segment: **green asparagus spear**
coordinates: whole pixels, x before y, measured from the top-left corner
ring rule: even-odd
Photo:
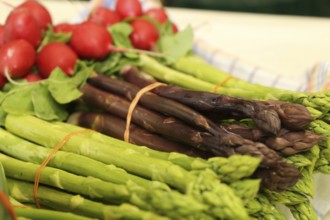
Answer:
[[[194,54],[189,54],[191,55],[184,56],[180,58],[173,64],[173,68],[185,73],[193,76],[197,78],[216,85],[217,84],[222,82],[229,77],[233,77],[229,74],[211,65],[204,61],[201,57]],[[273,91],[273,89],[268,87],[257,84],[252,84],[237,78],[232,78],[225,83],[221,85],[226,88],[231,88],[244,89],[248,91],[259,91],[257,92]]]
[[[159,216],[155,213],[144,211],[132,205],[124,203],[118,206],[110,205],[105,205],[99,202],[96,202],[85,198],[80,195],[73,195],[61,190],[54,189],[41,184],[40,184],[38,188],[38,198],[41,206],[49,207],[55,210],[66,211],[89,217],[94,218],[107,220],[114,219],[131,219],[152,220],[154,219],[165,220],[168,218]],[[10,191],[11,196],[15,199],[21,202],[26,203],[34,203],[33,184],[25,181],[15,180],[17,179],[8,178],[8,183]]]
[[[192,157],[182,154],[173,152],[169,153],[156,151],[145,147],[138,146],[131,144],[122,142],[97,132],[92,132],[88,133],[84,133],[80,135],[93,140],[105,143],[109,143],[109,145],[114,142],[118,143],[122,148],[128,149],[139,152],[143,154],[147,155],[161,159],[170,161],[175,164],[180,166],[188,171],[195,170],[211,169],[217,174],[222,181],[227,182],[231,182],[236,181],[242,178],[251,176],[254,172],[260,163],[260,158],[258,158],[246,155],[234,155],[227,158],[223,157],[212,157],[207,160]],[[70,132],[77,131],[81,129],[81,127],[61,122],[52,123],[59,128],[64,131]]]
[[[221,180],[221,181],[229,183],[234,182],[240,179],[247,177],[249,177],[254,173],[260,162],[260,159],[258,158],[245,155],[234,155],[228,158],[221,158],[219,157],[215,158],[211,158],[207,161],[212,169],[213,170],[218,170],[216,173],[218,174]]]
[[[249,201],[249,202],[246,206],[249,211],[252,215],[258,219],[269,220],[285,220],[285,218],[283,214],[275,207],[273,203],[271,203],[267,197],[261,193],[259,193],[255,198],[254,200]]]
[[[295,218],[295,219],[300,220],[318,220],[318,217],[310,202],[308,201],[300,203],[298,203],[300,204],[288,206],[291,211],[291,212]]]
[[[260,180],[258,179],[245,179],[247,180],[242,180],[231,183],[230,185],[234,190],[236,194],[237,195],[242,199],[245,204],[246,204],[250,201],[253,200],[258,193],[260,188]]]
[[[158,159],[142,155],[131,150],[123,150],[118,148],[114,148],[98,142],[79,136],[72,136],[61,149],[61,150],[75,152],[87,156],[106,163],[112,163],[132,173],[151,179],[162,181],[179,190],[193,196],[196,200],[201,202],[210,207],[208,210],[208,214],[222,218],[237,218],[246,219],[248,216],[244,208],[242,200],[237,197],[232,189],[226,185],[219,182],[217,175],[210,170],[206,170],[195,175],[180,167],[168,161]],[[67,134],[67,133],[53,127],[50,123],[31,116],[20,116],[8,115],[6,119],[6,129],[11,132],[24,138],[32,140],[37,143],[51,148],[55,147]],[[30,130],[23,129],[28,126]],[[210,199],[211,194],[213,199]]]
[[[52,210],[45,209],[29,208],[24,208],[19,207],[15,208],[15,211],[19,217],[29,218],[35,220],[46,220],[44,219],[51,220],[57,220],[61,219],[72,220],[92,220],[92,218],[85,217],[70,213]]]
[[[58,151],[49,162],[47,166],[58,168],[78,175],[87,176],[91,176],[110,182],[117,184],[125,184],[129,181],[132,181],[144,187],[149,187],[150,181],[128,173],[124,170],[112,165],[107,165],[103,163],[84,156],[68,152]],[[41,164],[52,151],[51,149],[45,148],[23,139],[16,136],[5,130],[0,127],[0,151],[6,154],[24,161],[37,164]]]
[[[277,192],[265,189],[264,192],[267,197],[272,202],[270,203],[279,204],[290,205],[294,205],[298,204],[302,202],[308,201],[308,198],[304,195],[297,192],[291,191]]]
[[[57,188],[64,189],[71,192],[81,194],[93,199],[98,199],[109,203],[120,204],[124,202],[128,202],[146,210],[150,210],[174,218],[178,218],[196,213],[203,211],[204,206],[188,196],[180,194],[174,191],[170,195],[166,189],[160,190],[158,186],[154,187],[152,185],[147,189],[140,187],[135,183],[129,182],[125,185],[114,184],[109,182],[105,182],[99,179],[92,177],[86,177],[78,176],[58,169],[47,167],[43,169],[41,174],[40,183],[46,184]],[[39,166],[31,163],[25,162],[0,154],[0,160],[4,163],[4,167],[8,176],[34,182],[35,174]]]
[[[119,117],[112,114],[105,113],[99,112],[75,112],[69,116],[67,122],[83,127],[92,129],[99,132],[124,141],[124,137],[126,126],[126,121]],[[209,155],[205,152],[192,147],[170,140],[159,135],[149,131],[133,123],[130,123],[129,130],[130,130],[129,141],[130,143],[151,148],[157,151],[172,152],[178,152],[195,157],[206,157]]]
[[[299,103],[308,106],[316,108],[323,111],[325,114],[330,108],[329,102],[329,97],[327,92],[317,92],[313,93],[292,91],[293,90],[286,90],[250,83],[240,79],[233,77],[233,78],[221,86],[225,87],[230,95],[231,91],[230,89],[234,88],[249,91],[250,93],[242,94],[241,98],[242,97],[252,98],[253,96],[258,98],[265,99],[272,96],[283,101],[287,101]],[[221,82],[230,76],[229,74],[216,68],[209,64],[205,61],[199,56],[194,54],[182,57],[172,66],[176,69],[180,71],[193,76],[204,81],[212,83],[217,84]],[[255,95],[251,96],[251,91]]]
[[[7,178],[4,171],[2,163],[0,161],[0,192],[2,197],[7,201],[9,200],[9,195],[7,182]],[[0,199],[0,219],[5,220],[11,220],[16,217],[17,217],[15,213],[12,209],[10,211],[8,208]]]
[[[140,59],[142,64],[141,69],[147,73],[158,79],[160,81],[166,82],[170,84],[174,84],[176,85],[195,90],[207,91],[211,91],[215,88],[216,84],[205,81],[176,70],[172,68],[168,67],[164,65],[152,58],[145,55],[140,55]],[[255,97],[255,93],[251,92],[248,90],[243,90],[239,88],[226,88],[220,87],[216,90],[218,93],[225,94],[235,96],[245,97],[249,96],[251,97]]]

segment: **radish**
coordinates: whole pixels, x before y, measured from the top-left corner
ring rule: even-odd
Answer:
[[[143,14],[142,7],[141,3],[137,0],[117,0],[115,7],[115,11],[124,19],[125,18],[137,17],[142,15]]]
[[[105,26],[98,25],[92,22],[88,22],[78,26],[76,30],[72,34],[70,42],[71,47],[75,50],[79,57],[85,59],[94,59],[98,60],[102,59],[106,57],[110,51],[112,47],[112,38],[110,34],[107,30]]]
[[[74,24],[64,23],[60,23],[54,26],[53,27],[54,33],[60,33],[58,32],[67,33],[72,33],[77,27],[78,26]]]
[[[44,78],[48,78],[51,73],[56,67],[60,67],[64,73],[65,72],[68,76],[73,74],[75,65],[78,59],[78,57],[76,53],[67,45],[63,43],[54,42],[48,44],[42,48],[37,57],[37,66],[39,70],[40,75]]]
[[[116,13],[118,12],[112,11],[112,10],[105,7],[99,7],[93,11],[90,15],[88,19],[88,21],[94,22],[94,23],[106,26],[110,26],[121,21],[121,17]]]
[[[0,49],[4,43],[4,25],[0,25]]]
[[[34,48],[28,41],[21,39],[17,40],[14,40],[4,44],[0,51],[0,75],[5,76],[5,72],[7,68],[9,74],[11,78],[21,78],[28,74],[32,67],[34,66],[36,58],[36,53]]]
[[[177,33],[178,32],[178,28],[175,23],[171,22],[171,25],[173,33]]]
[[[163,24],[168,20],[168,16],[164,8],[152,8],[148,10],[144,13],[147,17],[148,16],[153,19],[161,23],[162,24]]]
[[[133,30],[131,34],[130,35],[130,39],[132,43],[135,48],[145,50],[149,50],[153,49],[154,45],[155,45],[159,38],[159,34],[157,28],[150,22],[144,19],[139,18],[141,19],[136,19],[131,22],[130,25],[132,26]]]
[[[42,37],[42,30],[39,26],[37,21],[32,14],[31,11],[26,8],[22,7],[23,8],[17,8],[12,11],[7,18],[5,23],[4,32],[4,42],[7,42],[18,39],[24,39],[28,41],[35,47],[36,47],[40,44]]]
[[[18,8],[27,8],[32,14],[37,21],[39,25],[40,28],[44,30],[48,29],[48,25],[51,25],[52,23],[52,19],[50,14],[48,10],[41,4],[38,1],[34,0],[26,0],[25,2],[18,6]]]
[[[40,81],[41,79],[42,81],[42,78],[39,74],[35,73],[31,73],[27,74],[24,78],[26,80],[31,83]]]
[[[1,90],[8,81],[4,75],[0,75],[0,88]]]

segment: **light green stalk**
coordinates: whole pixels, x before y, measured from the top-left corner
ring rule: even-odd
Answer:
[[[135,206],[128,204],[122,204],[117,206],[111,205],[107,205],[87,199],[79,195],[73,195],[61,190],[59,190],[42,185],[39,185],[38,190],[38,198],[41,206],[49,207],[55,210],[66,211],[89,217],[94,218],[108,220],[126,219],[157,220],[165,220],[168,218],[159,216],[155,213],[144,211],[140,209]],[[34,203],[33,184],[25,181],[15,180],[17,179],[8,178],[8,183],[10,191],[11,196],[20,202],[27,203]],[[60,219],[67,219],[65,218],[57,218]]]
[[[277,192],[265,189],[264,188],[264,193],[271,202],[271,203],[276,204],[293,205],[298,204],[302,202],[308,201],[308,198],[304,195],[294,191],[289,191],[289,190],[282,192]]]
[[[105,135],[96,131],[91,131],[93,132],[78,134],[83,137],[86,137],[95,141],[111,145],[113,147],[118,147],[123,149],[127,149],[143,154],[143,155],[153,157],[164,160],[167,160],[173,163],[182,167],[187,170],[199,170],[204,169],[209,167],[206,161],[200,158],[196,158],[192,157],[182,154],[174,152],[163,152],[151,149],[147,147],[143,146],[139,146],[125,142],[121,140]],[[60,129],[69,133],[83,129],[83,128],[72,124],[61,122],[55,122],[51,124],[57,129]]]
[[[105,163],[110,163],[120,167],[132,173],[151,179],[161,181],[187,194],[191,195],[198,201],[208,206],[207,213],[216,217],[227,219],[247,219],[248,216],[241,199],[237,197],[232,189],[228,186],[219,182],[217,175],[209,169],[199,173],[196,175],[168,161],[158,159],[142,155],[131,150],[114,148],[110,146],[79,136],[72,136],[62,148],[62,150],[69,151],[84,155],[95,159]],[[12,133],[50,148],[54,148],[68,133],[53,128],[50,123],[31,116],[20,116],[8,115],[6,119],[6,129]]]
[[[194,170],[199,170],[210,169],[214,171],[219,177],[221,181],[230,183],[238,180],[242,178],[251,176],[259,165],[261,160],[258,158],[246,155],[234,155],[227,158],[223,157],[213,157],[207,160],[200,158],[196,158],[185,155],[180,153],[172,152],[171,153],[158,151],[143,146],[139,146],[123,142],[119,140],[95,131],[95,132],[84,133],[79,135],[97,141],[111,144],[114,142],[122,148],[136,151],[148,156],[155,157],[160,159],[167,160],[189,171]],[[60,122],[54,122],[55,127],[64,131],[71,132],[81,130],[82,128],[78,126],[66,123]]]
[[[126,202],[133,204],[143,209],[152,211],[175,218],[179,218],[203,211],[204,206],[192,199],[191,197],[180,194],[174,191],[170,193],[166,190],[160,190],[157,184],[155,188],[152,185],[147,189],[140,187],[134,183],[130,182],[125,185],[120,185],[102,181],[102,180],[92,177],[84,177],[75,175],[62,170],[49,167],[45,167],[41,174],[40,183],[41,183],[71,192],[83,195],[93,199],[101,200],[113,204],[120,204]],[[0,161],[4,164],[4,168],[6,172],[10,177],[33,182],[39,165],[25,162],[0,154]]]
[[[47,165],[53,167],[61,169],[78,175],[87,176],[91,176],[110,182],[118,184],[125,184],[129,181],[132,181],[144,187],[149,187],[150,181],[128,173],[124,170],[112,165],[107,165],[103,163],[84,156],[68,152],[58,151],[49,162]],[[25,161],[37,164],[41,164],[53,150],[51,149],[42,147],[12,134],[4,129],[0,128],[0,151],[6,154],[19,159]]]
[[[6,177],[4,169],[2,164],[0,161],[0,192],[4,193],[4,194],[8,199],[9,195],[7,183],[7,177]],[[7,209],[1,201],[0,202],[0,219],[5,220],[12,220],[12,218],[10,214],[9,214]]]
[[[27,208],[15,208],[15,211],[20,219],[43,220],[47,219],[48,220],[56,220],[60,219],[75,220],[91,220],[92,218],[85,217],[69,213],[45,209]]]
[[[222,85],[222,89],[215,92],[229,95],[250,98],[266,99],[273,98],[284,101],[293,102],[305,105],[307,107],[313,108],[318,110],[325,114],[330,110],[330,97],[329,92],[300,92],[269,87],[244,81],[237,78],[233,78]],[[194,54],[182,57],[173,65],[173,67],[183,73],[184,73],[208,83],[217,84],[230,76],[229,74],[216,68],[209,64],[200,57]],[[194,88],[204,91],[211,91],[197,86]],[[147,63],[149,68],[150,63],[144,62]],[[165,72],[165,68],[161,71]],[[236,90],[242,90],[239,92]],[[245,93],[241,92],[246,91]]]
[[[172,68],[168,67],[154,59],[145,55],[140,55],[140,60],[142,64],[141,69],[148,74],[152,76],[158,80],[171,84],[194,90],[208,91],[212,91],[217,84],[211,83],[206,81],[176,70]],[[247,90],[243,90],[238,88],[229,88],[219,87],[216,91],[222,94],[229,94],[229,93],[233,96],[241,96],[245,95],[246,96],[250,95],[251,96],[255,96],[255,94]]]
[[[244,179],[246,180],[242,180],[231,183],[230,186],[231,187],[233,188],[236,194],[237,195],[243,200],[244,204],[246,204],[250,201],[254,199],[258,193],[260,188],[260,182],[262,182],[258,179]]]
[[[257,196],[246,205],[249,212],[252,216],[257,218],[259,220],[285,220],[285,218],[283,214],[275,207],[273,203],[270,202],[268,198],[264,195],[260,193]]]
[[[15,208],[15,211],[19,217],[22,217],[35,220],[46,220],[44,219],[51,220],[57,220],[61,219],[72,220],[92,220],[92,218],[90,218],[66,212],[57,211],[53,210],[42,209],[32,208],[25,208],[17,207],[19,208]]]
[[[197,78],[216,85],[217,84],[222,82],[232,75],[223,71],[209,64],[205,61],[199,56],[194,54],[189,54],[191,55],[184,56],[180,58],[174,63],[173,68],[185,73],[193,76]],[[272,91],[273,89],[268,87],[257,84],[252,84],[237,78],[233,78],[228,81],[222,85],[225,88],[232,88],[243,89],[247,90],[252,89],[252,91],[264,92],[267,91]]]
[[[109,202],[115,202],[120,203],[124,201],[127,201],[129,197],[129,193],[125,185],[112,184],[108,182],[104,182],[98,179],[91,177],[85,177],[79,176],[57,169],[49,167],[45,167],[41,174],[40,183],[46,184],[54,187],[67,190],[76,193],[80,193],[95,199],[102,199]],[[6,173],[8,177],[10,177],[33,182],[35,177],[36,172],[39,167],[39,165],[27,162],[24,162],[2,154],[0,154],[0,160],[4,167]]]
[[[288,206],[288,207],[295,218],[297,220],[318,220],[318,217],[310,202],[308,201],[304,202],[303,202],[296,205]]]
[[[246,177],[250,177],[255,171],[259,165],[261,160],[258,158],[245,155],[234,155],[227,158],[223,158],[217,157],[211,158],[207,161],[210,166],[211,170],[216,170],[216,172],[219,176],[221,180],[221,181],[229,183],[234,182],[241,179]]]
[[[309,129],[320,135],[323,135],[327,137],[327,140],[323,141],[319,143],[320,148],[319,157],[318,157],[316,162],[315,163],[315,170],[312,172],[320,172],[326,174],[330,174],[330,125],[327,123],[321,120],[316,120],[310,123]]]

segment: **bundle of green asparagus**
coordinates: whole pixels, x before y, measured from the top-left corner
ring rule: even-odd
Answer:
[[[191,157],[178,153],[165,153],[138,146],[92,131],[72,136],[54,156],[47,166],[43,169],[40,180],[41,187],[47,185],[57,189],[80,195],[76,199],[80,201],[80,196],[88,197],[88,199],[81,199],[81,202],[91,200],[109,205],[119,205],[129,203],[138,214],[142,216],[154,214],[176,219],[248,219],[259,214],[248,209],[248,204],[253,201],[259,190],[260,179],[249,179],[261,160],[252,157],[236,155],[232,158],[213,157],[208,160]],[[36,171],[44,159],[54,147],[69,134],[76,130],[80,130],[84,128],[64,123],[51,123],[32,116],[7,115],[5,123],[6,130],[1,130],[0,160],[3,164],[8,177],[22,181],[33,182]],[[56,207],[59,201],[47,201],[43,204],[52,204]],[[86,210],[89,215],[95,217],[96,213]],[[125,210],[120,207],[115,207],[111,210]],[[20,192],[14,198],[19,199]],[[13,187],[19,187],[14,182]],[[18,145],[21,149],[16,151]],[[30,129],[25,129],[28,124]],[[141,209],[140,213],[135,209]],[[69,210],[79,212],[80,210]]]

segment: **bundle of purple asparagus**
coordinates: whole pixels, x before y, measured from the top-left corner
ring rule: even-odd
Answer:
[[[304,106],[276,101],[267,101],[249,100],[211,93],[188,90],[178,87],[166,85],[162,85],[142,95],[137,105],[132,112],[132,121],[129,129],[131,133],[129,141],[136,144],[149,147],[161,151],[178,152],[197,157],[208,158],[214,156],[223,156],[228,157],[235,154],[248,155],[261,158],[261,163],[254,176],[261,179],[265,188],[281,191],[293,186],[301,176],[299,170],[286,162],[282,156],[290,155],[308,150],[320,140],[324,140],[322,136],[317,135],[310,131],[305,130],[312,118]],[[99,74],[90,77],[87,82],[81,89],[82,94],[81,101],[86,105],[98,111],[75,113],[70,117],[70,122],[84,127],[88,127],[119,139],[124,139],[125,125],[131,102],[143,86],[152,84],[157,81],[133,67],[124,67],[121,72],[122,80]],[[251,119],[256,127],[248,127],[237,124],[221,125],[219,120],[228,118],[238,120],[247,118]]]

